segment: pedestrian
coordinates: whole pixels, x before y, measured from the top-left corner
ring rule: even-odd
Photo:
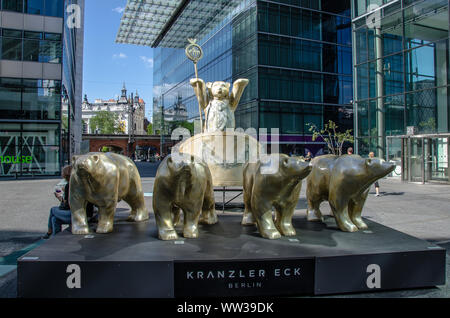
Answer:
[[[310,151],[308,151],[306,157],[305,155],[305,159],[304,160],[308,162],[309,162],[311,161],[313,157]]]
[[[376,193],[375,196],[378,197],[380,196],[379,191],[379,185],[378,180],[373,184],[375,185],[375,189]],[[371,159],[375,157],[375,156],[374,152],[370,152],[369,154],[369,158]]]
[[[347,150],[347,154],[349,155],[353,155],[353,148],[351,147],[350,146]]]
[[[71,225],[71,214],[69,202],[69,190],[70,178],[72,170],[72,165],[67,165],[62,170],[62,176],[67,182],[64,188],[64,192],[56,190],[54,194],[56,198],[60,201],[60,206],[51,207],[48,222],[48,230],[46,234],[41,238],[45,239],[49,239],[52,235],[56,235],[58,233],[62,231],[62,225]],[[87,212],[87,216],[91,218],[93,216],[94,206],[91,204],[89,202],[86,208]]]

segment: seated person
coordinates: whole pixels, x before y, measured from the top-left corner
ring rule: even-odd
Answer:
[[[69,202],[69,189],[70,177],[72,169],[72,166],[68,165],[70,166],[65,166],[62,170],[62,176],[67,182],[64,188],[64,192],[55,192],[55,197],[61,202],[59,206],[51,208],[48,223],[48,231],[44,237],[43,235],[43,239],[47,239],[54,235],[62,231],[62,225],[71,225],[71,214]],[[87,212],[88,218],[92,218],[94,209],[93,205],[89,203],[86,208]]]

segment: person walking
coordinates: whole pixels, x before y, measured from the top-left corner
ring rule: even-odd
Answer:
[[[376,193],[375,196],[378,197],[380,196],[379,190],[380,186],[379,188],[379,184],[378,180],[373,184],[375,185],[375,189]],[[376,157],[375,156],[374,152],[370,152],[369,154],[369,158],[371,159]]]

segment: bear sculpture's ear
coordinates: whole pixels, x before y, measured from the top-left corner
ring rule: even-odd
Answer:
[[[98,163],[99,157],[98,155],[94,155],[93,158],[93,159],[96,163],[97,161]]]

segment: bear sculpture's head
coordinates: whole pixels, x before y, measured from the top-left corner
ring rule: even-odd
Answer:
[[[229,98],[230,83],[225,82],[221,81],[217,81],[212,83],[210,82],[206,84],[207,87],[210,95],[215,98],[220,100],[224,100]]]
[[[374,178],[376,178],[375,180],[382,178],[392,172],[395,168],[395,164],[384,160],[379,158],[370,158],[365,160],[365,165],[368,172],[368,175]]]
[[[308,162],[304,161],[302,158],[294,156],[290,157],[286,155],[282,155],[280,158],[280,165],[283,170],[287,175],[294,176],[297,178],[302,179],[307,177],[311,171],[312,169],[312,165]]]

